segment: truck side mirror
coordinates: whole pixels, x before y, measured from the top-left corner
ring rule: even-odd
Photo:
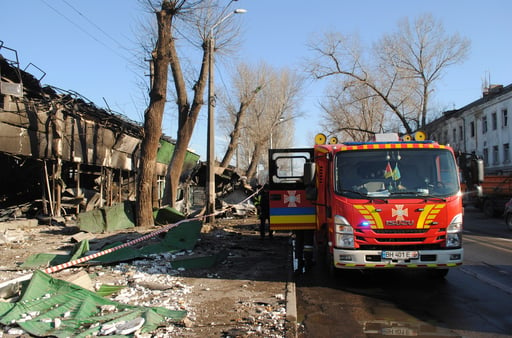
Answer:
[[[304,165],[304,179],[305,189],[306,199],[309,200],[316,200],[317,198],[317,189],[315,185],[315,178],[316,168],[315,163],[311,162],[306,162]]]
[[[314,186],[315,184],[315,176],[316,168],[315,163],[311,162],[305,162],[304,165],[304,184],[307,186]]]
[[[484,161],[481,159],[477,159],[475,162],[475,174],[474,172],[477,182],[477,184],[481,184],[484,180]]]

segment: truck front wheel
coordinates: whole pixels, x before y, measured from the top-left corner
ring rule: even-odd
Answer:
[[[512,231],[512,213],[507,213],[505,221],[508,228],[508,229]]]
[[[432,276],[437,279],[442,279],[446,277],[449,271],[450,270],[446,268],[444,269],[435,269],[430,271]]]
[[[334,260],[333,255],[329,250],[329,246],[327,245],[326,244],[325,257],[325,262],[328,274],[331,277],[335,277],[339,275],[339,269],[336,268],[334,264]]]

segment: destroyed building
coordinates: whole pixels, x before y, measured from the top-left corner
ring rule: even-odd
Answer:
[[[42,77],[38,79],[20,68],[17,52],[7,47],[0,40],[0,173],[3,183],[0,187],[0,208],[4,209],[17,205],[24,205],[26,214],[58,216],[69,213],[76,213],[135,199],[138,166],[143,129],[141,125],[119,114],[99,108],[76,92],[41,85]],[[166,170],[174,149],[174,140],[162,136],[157,157],[157,176],[158,191],[162,191]],[[183,170],[184,174],[190,172],[197,164],[200,155],[188,150]]]

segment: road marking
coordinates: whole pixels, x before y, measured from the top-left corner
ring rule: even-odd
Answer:
[[[496,239],[498,239],[501,241],[507,242],[511,242],[512,244],[512,239],[499,238],[495,237],[491,239],[487,240],[485,240],[481,237],[479,236],[478,240],[473,238],[468,238],[467,234],[466,236],[463,237],[463,241],[466,241],[479,244],[483,246],[484,246],[495,249],[499,249],[506,252],[512,253],[512,249],[508,247],[502,246],[504,247],[497,245],[501,243],[496,243]],[[472,236],[476,236],[478,235],[474,235]]]
[[[512,295],[512,288],[507,285],[504,284],[492,279],[487,277],[484,275],[474,271],[472,271],[463,265],[458,268],[461,271],[466,274],[476,278],[477,279],[501,290],[504,292]]]

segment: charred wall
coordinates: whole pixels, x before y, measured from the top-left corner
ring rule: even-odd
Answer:
[[[47,214],[58,215],[62,212],[76,212],[123,201],[135,199],[137,172],[142,134],[142,126],[119,115],[99,108],[76,93],[47,86],[43,87],[32,75],[21,70],[0,55],[0,174],[9,182],[0,187],[0,207],[32,201],[39,203],[41,211]],[[173,149],[172,140],[161,139],[163,154],[159,156],[159,175],[164,176],[170,157],[169,148]],[[184,169],[189,172],[200,158],[191,151]],[[16,86],[23,89],[16,91]]]

